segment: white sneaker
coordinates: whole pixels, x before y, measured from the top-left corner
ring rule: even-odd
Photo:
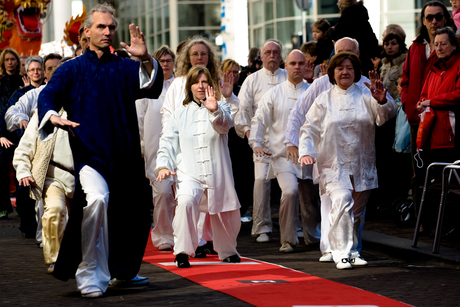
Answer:
[[[281,252],[288,253],[293,252],[293,249],[290,243],[288,242],[284,242],[280,248],[279,251]]]
[[[355,266],[364,266],[368,265],[368,262],[362,258],[358,257],[353,257],[350,259],[350,263]]]
[[[328,252],[324,254],[319,258],[320,263],[321,262],[333,262],[333,260],[332,253]]]
[[[85,298],[93,298],[102,297],[103,295],[103,293],[99,288],[95,287],[90,287],[84,291],[81,292],[81,296]]]
[[[50,264],[47,270],[47,273],[53,273],[54,271],[55,263],[51,263],[53,264]]]
[[[267,233],[261,233],[263,234],[259,234],[256,240],[257,242],[261,243],[265,242],[269,242],[269,237]]]
[[[336,264],[336,268],[340,270],[343,269],[352,269],[352,265],[350,264],[350,260],[347,258],[342,258],[344,259],[340,259],[342,260]]]
[[[302,228],[297,228],[296,233],[298,238],[304,238],[304,236]]]

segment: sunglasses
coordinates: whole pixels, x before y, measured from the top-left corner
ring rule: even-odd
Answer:
[[[436,13],[438,14],[432,15],[432,14],[425,16],[425,18],[428,22],[432,22],[434,18],[435,19],[439,22],[443,20],[444,16],[444,15],[440,13]]]

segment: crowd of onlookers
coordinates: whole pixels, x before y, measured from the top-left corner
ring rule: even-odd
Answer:
[[[145,176],[149,179],[154,210],[151,240],[160,251],[174,250],[177,267],[190,267],[189,257],[200,258],[215,252],[223,262],[241,262],[235,243],[241,221],[253,221],[252,234],[258,243],[268,242],[273,228],[270,204],[272,178],[276,178],[281,191],[279,219],[281,239],[279,252],[292,252],[302,236],[306,244],[320,243],[321,261],[334,262],[339,270],[368,264],[360,255],[361,245],[360,237],[367,203],[387,206],[396,199],[412,196],[417,209],[427,166],[434,161],[453,162],[457,160],[456,123],[460,98],[460,49],[456,31],[460,24],[460,1],[452,0],[452,13],[439,1],[430,1],[422,7],[417,39],[408,44],[404,30],[396,23],[385,27],[381,46],[369,23],[369,16],[361,0],[339,0],[340,18],[333,27],[325,18],[312,23],[313,41],[304,43],[299,50],[290,50],[283,60],[283,46],[277,39],[269,39],[261,47],[249,50],[247,67],[231,59],[220,62],[215,46],[203,37],[195,36],[179,44],[174,52],[167,46],[160,47],[147,59],[133,47],[144,37],[130,26],[132,46],[109,51],[109,38],[117,27],[112,10],[103,5],[91,13],[110,32],[100,32],[90,19],[80,30],[79,44],[71,61],[54,53],[44,56],[21,57],[13,48],[4,49],[0,56],[0,218],[7,218],[12,211],[10,192],[15,191],[17,212],[21,218],[20,230],[26,237],[35,238],[43,250],[48,272],[54,271],[73,198],[85,192],[89,205],[89,185],[112,183],[110,175],[89,164],[112,157],[100,157],[95,153],[100,149],[89,150],[94,159],[76,149],[85,142],[75,121],[78,111],[65,99],[92,101],[80,84],[62,81],[82,63],[104,59],[103,63],[123,63],[131,69],[140,67],[141,89],[158,87],[154,98],[133,92],[128,96],[135,101],[137,126]],[[46,96],[64,100],[51,116],[40,112],[47,105]],[[82,296],[97,297],[104,292],[104,285],[81,286]],[[432,215],[424,213],[420,233],[430,233]],[[141,285],[147,280],[137,275],[130,281]],[[110,188],[103,187],[95,192],[109,195]],[[129,120],[120,125],[131,131]],[[141,75],[151,69],[152,64],[154,75]],[[48,122],[65,129],[49,128]],[[98,253],[96,248],[82,253]],[[107,200],[101,200],[101,204],[110,207]],[[82,223],[83,232],[89,227]],[[122,114],[130,114],[129,107]]]

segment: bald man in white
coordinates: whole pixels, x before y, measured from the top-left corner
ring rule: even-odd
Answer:
[[[313,186],[311,174],[312,167],[300,167],[296,160],[289,161],[286,150],[283,145],[284,137],[290,111],[299,97],[309,86],[303,79],[307,65],[305,55],[299,50],[293,50],[287,55],[285,68],[288,74],[287,80],[271,89],[262,97],[255,115],[252,120],[249,142],[256,156],[261,157],[265,156],[270,157],[268,179],[277,179],[282,192],[280,204],[279,219],[281,238],[281,245],[280,252],[292,252],[294,246],[299,243],[296,230],[296,220],[298,212],[296,204],[300,196],[300,202],[304,239],[307,244],[319,242],[319,235],[316,231],[317,211],[316,204],[314,203]],[[269,144],[264,144],[268,132]],[[263,149],[268,147],[268,150]]]

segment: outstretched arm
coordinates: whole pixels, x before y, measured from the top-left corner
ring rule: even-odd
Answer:
[[[153,60],[149,53],[148,54],[147,48],[145,42],[144,33],[140,32],[139,27],[133,24],[129,24],[129,29],[131,40],[131,44],[129,47],[125,42],[120,42],[120,45],[133,55],[137,57],[141,60],[145,67],[148,75],[151,75],[153,68]],[[148,63],[144,61],[149,60]]]

